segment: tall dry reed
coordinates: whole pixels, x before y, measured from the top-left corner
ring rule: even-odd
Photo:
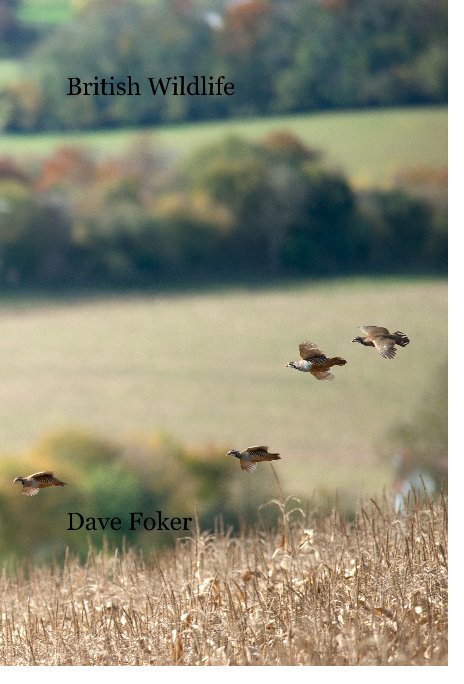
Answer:
[[[62,564],[24,569],[1,577],[0,665],[444,665],[447,660],[447,510],[444,496],[433,503],[417,497],[407,513],[395,513],[387,500],[363,504],[354,522],[344,519],[335,511],[331,514],[303,511],[295,499],[274,501],[281,511],[279,528],[272,531],[261,528],[243,531],[238,537],[220,527],[213,533],[197,531],[192,537],[178,540],[175,548],[143,557],[135,548],[113,553],[89,551],[85,564],[68,556]]]

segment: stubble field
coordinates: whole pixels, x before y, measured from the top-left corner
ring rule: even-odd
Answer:
[[[298,502],[277,502],[282,512],[279,530],[272,532],[260,528],[243,532],[237,539],[219,528],[214,534],[197,533],[191,538],[179,540],[176,548],[145,558],[133,550],[116,554],[90,552],[85,564],[70,557],[60,566],[35,567],[1,577],[0,665],[447,665],[447,512],[444,498],[432,503],[418,497],[411,513],[395,514],[386,500],[365,503],[352,524],[335,514],[319,516],[291,510]]]

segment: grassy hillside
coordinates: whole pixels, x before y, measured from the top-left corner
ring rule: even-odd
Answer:
[[[388,482],[388,473],[375,465],[375,457],[382,449],[382,436],[390,425],[414,415],[443,360],[436,357],[436,349],[446,348],[446,284],[443,280],[341,280],[259,290],[240,288],[213,293],[42,299],[20,298],[0,300],[1,333],[0,338],[0,440],[3,452],[26,448],[42,434],[71,425],[120,438],[163,430],[189,445],[215,444],[226,449],[260,443],[268,444],[283,455],[278,469],[291,491],[304,480],[312,486],[343,486],[352,481],[371,490]],[[349,364],[335,370],[335,382],[321,382],[284,366],[298,357],[298,343],[307,338],[318,343],[327,354],[344,356]],[[392,361],[383,360],[375,351],[350,343],[362,323],[382,325],[408,333],[412,343]]]
[[[422,501],[412,513],[396,516],[385,502],[367,504],[352,525],[335,514],[298,519],[291,525],[283,518],[279,532],[259,529],[232,538],[228,533],[196,534],[179,542],[175,549],[143,558],[135,550],[112,555],[91,553],[84,564],[68,556],[63,566],[31,568],[27,576],[22,568],[9,577],[5,572],[0,578],[2,605],[0,665],[13,665],[447,665],[447,504],[441,500],[432,505]]]
[[[21,20],[27,23],[41,23],[58,24],[69,20],[72,16],[73,8],[77,9],[81,3],[84,4],[85,0],[22,0],[19,10],[18,15]]]
[[[343,170],[356,186],[390,185],[398,172],[406,168],[429,167],[442,170],[447,164],[447,109],[443,107],[423,107],[407,109],[374,110],[275,117],[161,127],[156,129],[107,131],[83,134],[37,135],[0,135],[0,149],[6,154],[22,158],[28,158],[49,153],[59,145],[83,145],[96,155],[113,155],[130,149],[142,136],[147,144],[152,140],[177,156],[183,156],[198,147],[217,140],[227,134],[236,134],[251,139],[262,138],[272,131],[286,129],[296,134],[309,146],[322,151],[328,164]]]
[[[38,23],[59,24],[68,21],[92,0],[22,0],[19,8],[18,15],[21,20],[28,23]],[[153,0],[145,0],[145,2],[153,2]]]

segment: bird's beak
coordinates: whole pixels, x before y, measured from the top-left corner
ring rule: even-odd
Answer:
[[[19,481],[19,477],[16,477],[13,481],[13,483],[15,483]]]

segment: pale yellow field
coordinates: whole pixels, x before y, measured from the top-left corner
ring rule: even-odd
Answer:
[[[343,280],[265,289],[231,289],[213,293],[43,299],[0,300],[0,437],[3,454],[25,449],[46,433],[66,427],[82,427],[108,437],[122,439],[164,431],[184,443],[194,446],[213,444],[225,449],[263,443],[282,453],[279,472],[292,494],[305,481],[307,491],[313,486],[340,486],[350,481],[368,489],[388,483],[389,473],[375,462],[386,430],[398,421],[414,416],[436,371],[446,360],[436,353],[447,346],[446,282],[442,280]],[[298,358],[298,343],[306,338],[318,343],[327,355],[341,355],[348,360],[347,366],[335,369],[335,382],[318,382],[310,376],[284,367],[288,361]],[[411,337],[411,345],[399,350],[395,360],[383,360],[375,351],[351,343],[359,324],[376,324],[403,331]]]

